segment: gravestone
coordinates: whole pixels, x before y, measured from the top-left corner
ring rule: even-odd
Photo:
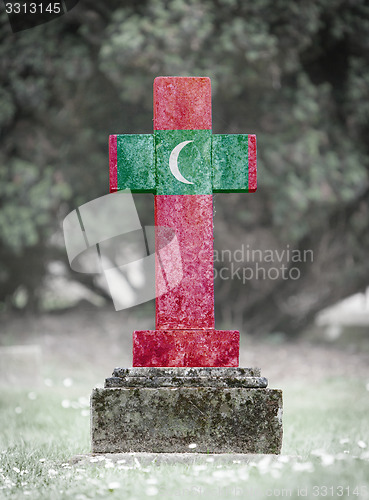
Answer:
[[[133,368],[115,368],[112,377],[106,379],[104,388],[94,390],[91,397],[91,423],[92,451],[97,453],[134,452],[280,453],[282,441],[282,391],[267,388],[267,380],[261,376],[259,368],[239,368],[239,331],[215,330],[214,317],[213,255],[213,192],[256,192],[256,139],[254,135],[216,135],[211,132],[211,86],[209,78],[185,77],[159,77],[154,80],[154,134],[124,135],[110,135],[110,192],[128,188],[134,192],[150,192],[155,194],[156,297],[156,329],[133,332]],[[163,294],[168,278],[162,270],[175,274],[177,270],[170,251],[160,251],[168,247],[167,232],[159,230],[163,227],[174,229],[179,244],[182,264],[181,279],[176,287]]]

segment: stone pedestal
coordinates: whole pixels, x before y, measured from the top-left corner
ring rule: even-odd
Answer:
[[[280,453],[282,442],[282,390],[267,389],[267,380],[260,376],[260,369],[231,367],[221,368],[182,368],[136,367],[115,369],[111,378],[106,379],[104,389],[94,389],[91,398],[91,424],[92,452],[97,453],[142,452],[181,453],[195,452],[200,453]]]
[[[209,329],[156,330],[134,331],[133,336],[133,367],[141,367],[235,367],[239,367],[239,331],[216,330],[210,327]]]

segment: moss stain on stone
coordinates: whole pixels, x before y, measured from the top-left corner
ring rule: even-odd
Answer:
[[[197,443],[196,452],[205,453],[211,451],[217,453],[239,452],[244,453],[279,453],[282,442],[282,424],[281,420],[282,392],[277,390],[235,387],[190,387],[149,387],[95,389],[91,397],[92,427],[92,446],[94,452],[125,452],[134,451],[169,452],[189,452],[188,445],[192,442]],[[192,376],[196,376],[196,368],[191,369]],[[182,382],[183,377],[173,377],[178,379]],[[245,373],[250,376],[249,368]],[[152,381],[156,376],[154,372]]]

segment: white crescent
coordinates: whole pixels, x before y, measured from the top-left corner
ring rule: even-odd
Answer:
[[[192,140],[188,140],[190,141],[184,141],[178,144],[172,151],[170,155],[169,161],[169,165],[171,172],[175,178],[179,181],[183,183],[189,184],[193,184],[195,183],[189,181],[180,173],[178,165],[178,157],[181,150],[188,144],[194,141]]]

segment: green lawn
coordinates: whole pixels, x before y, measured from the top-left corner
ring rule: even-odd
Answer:
[[[90,498],[135,499],[154,497],[162,499],[187,498],[213,499],[286,497],[293,498],[369,498],[369,393],[363,380],[342,378],[328,379],[314,386],[298,381],[284,386],[284,442],[282,455],[277,460],[259,456],[249,464],[236,463],[220,464],[217,458],[205,457],[194,465],[142,464],[138,459],[132,463],[114,463],[108,459],[71,465],[70,460],[74,455],[89,453],[89,423],[88,400],[90,387],[82,386],[44,388],[34,392],[2,390],[0,394],[0,498],[67,499],[81,500]]]

